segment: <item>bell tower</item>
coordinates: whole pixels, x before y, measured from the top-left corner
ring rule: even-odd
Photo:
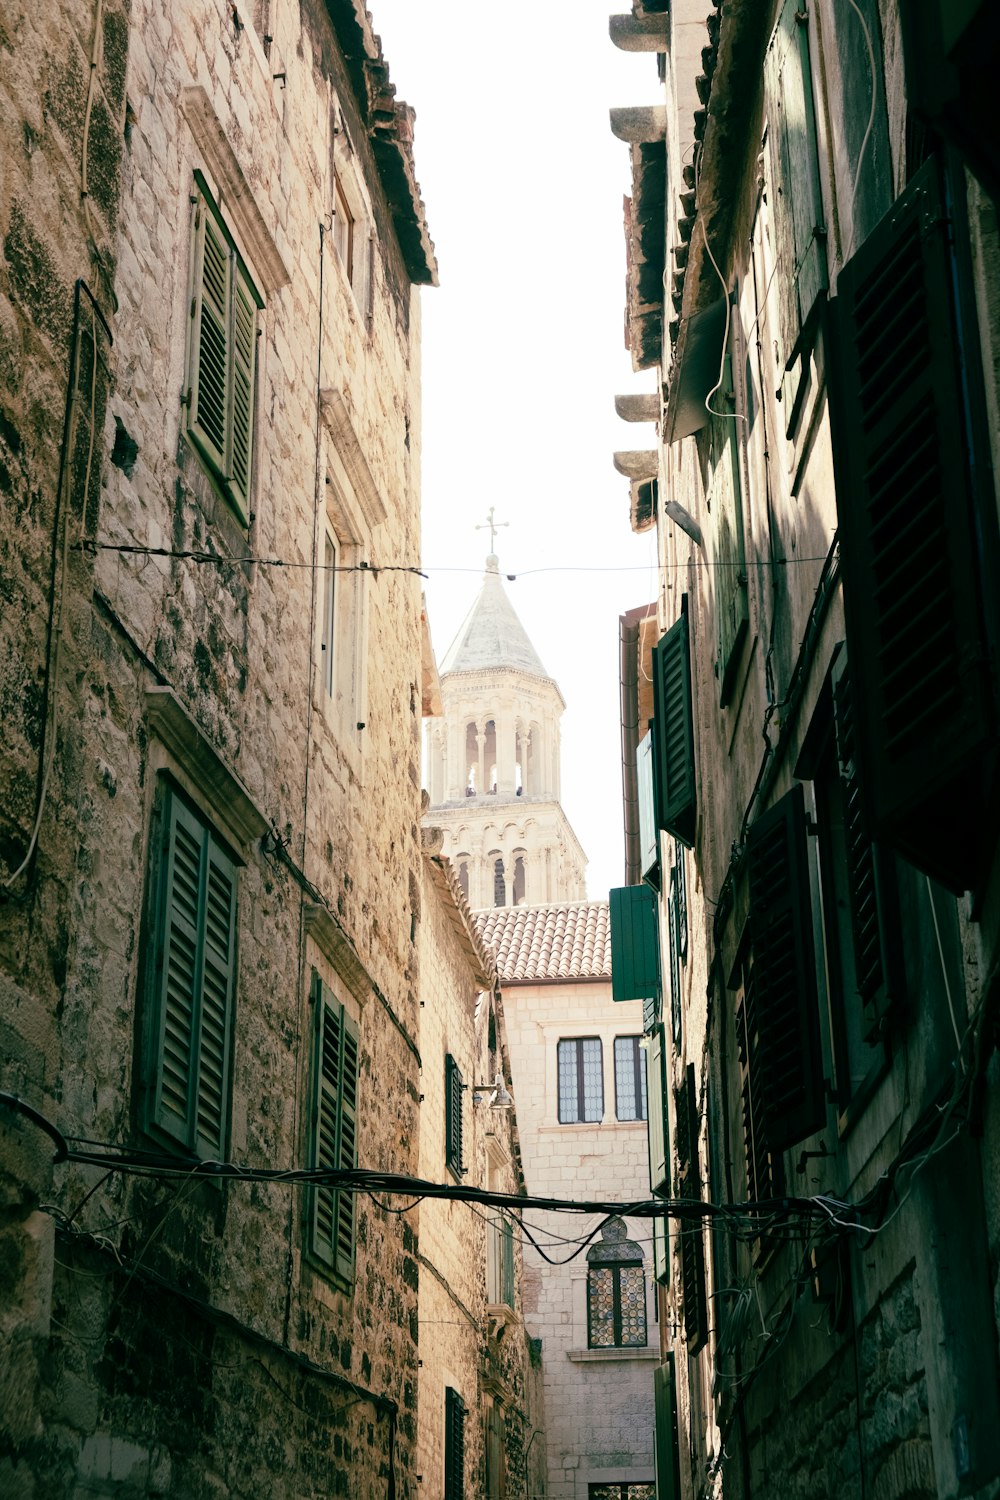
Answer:
[[[585,899],[585,856],[560,804],[560,718],[566,706],[556,682],[548,676],[505,592],[496,554],[491,551],[479,594],[439,667],[443,715],[428,721],[426,762],[430,803],[424,821],[444,832],[444,853],[451,859],[472,909],[524,904],[563,903]]]

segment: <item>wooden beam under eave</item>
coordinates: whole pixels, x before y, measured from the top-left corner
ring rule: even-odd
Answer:
[[[655,143],[666,140],[667,111],[664,105],[623,107],[610,109],[610,121],[612,132],[616,138],[632,145]]]
[[[614,452],[613,458],[615,469],[623,476],[636,481],[648,481],[658,476],[658,449],[651,450],[631,450]]]
[[[647,394],[634,394],[616,395],[615,400],[615,411],[622,420],[630,422],[657,422],[660,416],[660,404],[658,395],[654,393]]]
[[[666,52],[668,40],[668,15],[664,13],[648,15],[618,14],[609,17],[609,31],[612,42],[621,50],[629,52]]]

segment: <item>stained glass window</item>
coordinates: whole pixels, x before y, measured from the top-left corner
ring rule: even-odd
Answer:
[[[645,1273],[641,1248],[627,1238],[627,1228],[621,1218],[614,1218],[602,1227],[602,1241],[588,1252],[588,1341],[591,1348],[610,1348],[645,1347],[647,1342]]]

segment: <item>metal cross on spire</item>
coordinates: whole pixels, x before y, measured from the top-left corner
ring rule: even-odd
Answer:
[[[491,534],[490,543],[490,548],[491,554],[495,552],[495,541],[497,530],[510,526],[510,523],[497,523],[494,521],[495,509],[492,505],[489,509],[487,522],[476,525],[475,529],[489,529]]]

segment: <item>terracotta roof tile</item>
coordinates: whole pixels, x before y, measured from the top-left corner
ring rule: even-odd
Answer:
[[[588,979],[611,979],[611,961],[609,909],[606,900],[560,904],[491,909],[472,913],[481,938],[496,955],[497,968],[501,982]]]

